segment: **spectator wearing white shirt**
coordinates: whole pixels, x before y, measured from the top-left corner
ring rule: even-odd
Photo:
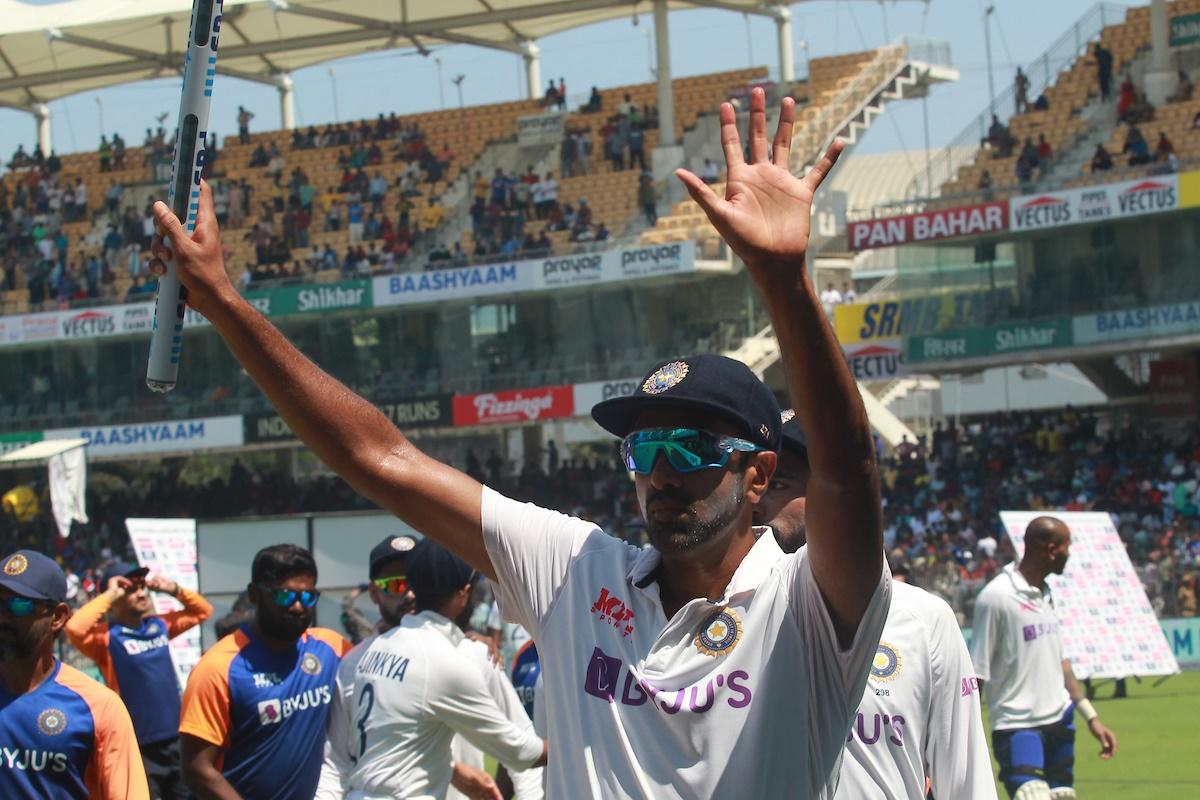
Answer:
[[[826,290],[822,292],[820,298],[821,304],[827,316],[832,315],[835,307],[843,301],[841,293],[834,287],[833,283],[828,283]]]

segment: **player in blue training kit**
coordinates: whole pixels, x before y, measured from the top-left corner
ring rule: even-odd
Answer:
[[[325,731],[340,659],[350,645],[335,632],[310,626],[320,593],[314,589],[318,571],[309,551],[292,545],[275,545],[256,554],[248,593],[255,607],[255,618],[210,648],[190,675],[183,699],[180,727],[184,780],[200,796],[241,797],[251,800],[312,800],[321,769]]]
[[[162,577],[148,575],[148,568],[117,562],[106,568],[100,582],[101,593],[74,613],[64,629],[72,644],[97,664],[109,688],[121,695],[132,719],[153,796],[165,800],[182,800],[188,796],[181,777],[179,747],[180,687],[170,649],[170,640],[204,621],[212,614],[212,606],[202,596]],[[183,603],[183,609],[157,615],[149,591],[169,594]]]
[[[65,602],[67,587],[65,575],[55,562],[36,551],[22,550],[5,557],[0,570],[0,793],[3,800],[149,800],[148,786],[129,714],[117,695],[53,656],[55,634],[62,630],[71,611]]]

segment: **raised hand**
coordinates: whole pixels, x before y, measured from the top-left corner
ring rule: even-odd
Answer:
[[[676,173],[722,237],[743,261],[756,280],[781,278],[797,281],[803,267],[809,239],[811,208],[814,194],[836,162],[844,146],[837,140],[804,178],[798,178],[789,171],[790,151],[796,105],[792,98],[784,98],[771,152],[766,134],[765,95],[760,87],[752,91],[749,131],[750,161],[745,161],[733,107],[727,102],[720,107],[721,137],[727,165],[726,197],[720,198],[692,172],[680,168]]]
[[[225,270],[211,190],[207,182],[203,180],[195,230],[189,235],[171,209],[162,201],[155,202],[153,209],[157,232],[152,242],[153,259],[150,265],[151,272],[156,275],[164,274],[166,261],[174,263],[181,282],[188,292],[187,304],[203,315],[213,301],[225,292],[236,292]],[[170,250],[165,246],[164,239],[171,241]]]
[[[176,594],[178,590],[178,584],[175,582],[157,575],[148,575],[145,580],[145,584],[147,588],[153,591],[168,594]]]

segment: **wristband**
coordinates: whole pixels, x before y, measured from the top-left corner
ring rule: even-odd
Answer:
[[[1080,700],[1076,704],[1076,709],[1084,718],[1089,723],[1094,719],[1098,718],[1098,714],[1089,700],[1085,698]]]

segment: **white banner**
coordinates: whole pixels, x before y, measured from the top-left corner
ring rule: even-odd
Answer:
[[[1012,231],[1032,230],[1095,222],[1168,212],[1179,208],[1179,184],[1177,175],[1163,175],[1110,184],[1105,184],[1052,192],[1037,193],[1010,200],[1010,227]]]
[[[241,415],[151,422],[107,426],[46,430],[44,439],[82,438],[88,440],[87,457],[135,455],[172,452],[192,452],[205,449],[242,446],[243,442],[243,422]]]
[[[146,567],[153,573],[175,581],[182,587],[194,592],[199,592],[197,565],[196,524],[194,519],[169,519],[127,518],[126,525],[140,566]],[[201,657],[200,625],[198,625],[171,640],[170,650],[181,690],[186,685],[188,676]],[[184,608],[174,597],[160,593],[152,593],[156,611],[160,615]]]
[[[574,401],[574,416],[587,417],[595,405],[604,400],[632,395],[643,379],[639,377],[620,380],[593,382],[573,385]]]
[[[1070,557],[1063,575],[1048,577],[1062,631],[1064,656],[1070,659],[1075,674],[1081,678],[1116,678],[1132,676],[1169,675],[1179,672],[1179,667],[1109,515],[1102,512],[1056,512],[1051,515],[1062,520],[1071,530]],[[1004,511],[1000,517],[1018,555],[1023,554],[1023,536],[1028,523],[1045,512]]]
[[[72,521],[87,523],[85,496],[86,484],[86,466],[85,447],[81,446],[50,457],[48,461],[49,484],[52,510],[60,536],[64,538],[69,537]]]
[[[523,147],[544,144],[554,144],[561,141],[565,132],[566,112],[555,111],[518,117],[518,146]]]
[[[695,268],[695,243],[688,241],[528,260],[374,277],[373,293],[375,306],[391,306],[460,300],[492,295],[579,287],[693,272]]]
[[[843,353],[856,380],[861,381],[870,381],[889,380],[905,373],[904,356],[904,341],[900,338],[889,338],[842,345]]]

